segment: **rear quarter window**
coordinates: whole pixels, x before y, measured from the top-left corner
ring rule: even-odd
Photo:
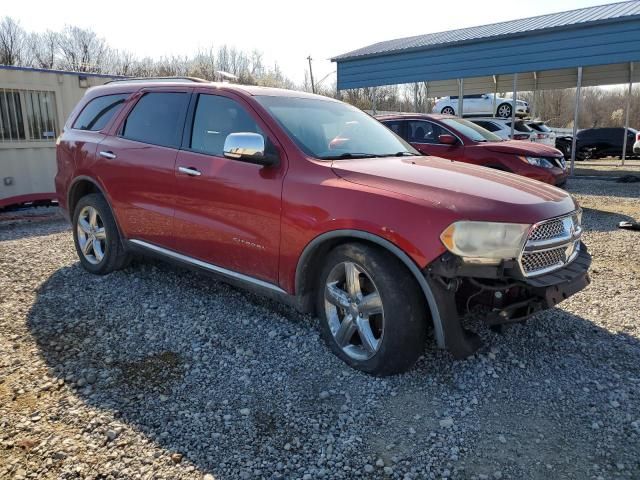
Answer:
[[[102,130],[122,107],[129,94],[116,94],[112,95],[108,95],[95,98],[88,102],[76,119],[71,128],[82,130],[95,131]]]

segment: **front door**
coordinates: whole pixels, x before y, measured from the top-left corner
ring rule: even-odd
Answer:
[[[254,111],[241,98],[200,93],[195,104],[193,116],[186,125],[192,125],[190,133],[188,127],[183,146],[178,155],[176,165],[177,199],[175,216],[176,248],[180,253],[211,264],[272,283],[277,285],[280,235],[281,194],[287,159],[281,157],[279,165],[266,167],[224,157],[223,148],[226,137],[231,133],[244,132],[260,133],[264,136],[266,144],[275,144],[274,138]]]
[[[188,91],[146,91],[138,94],[136,103],[114,132],[98,144],[97,153],[100,164],[97,174],[108,192],[122,232],[127,238],[141,240],[169,248],[173,248],[173,219],[176,189],[175,180],[175,163],[190,95]]]
[[[464,153],[464,147],[461,142],[453,145],[447,144],[442,144],[439,140],[439,136],[444,134],[451,135],[451,132],[437,124],[426,120],[409,120],[407,124],[406,132],[409,143],[420,152],[426,155],[430,155],[455,160],[462,160]]]

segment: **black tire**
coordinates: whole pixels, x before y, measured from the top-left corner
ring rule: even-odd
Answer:
[[[496,113],[496,117],[503,118],[511,118],[512,116],[512,105],[511,105],[507,103],[501,103],[497,108]]]
[[[316,305],[322,336],[329,347],[335,354],[351,367],[376,376],[384,376],[404,372],[410,369],[424,351],[427,332],[427,314],[424,295],[412,275],[400,261],[389,253],[379,248],[360,243],[352,243],[338,246],[327,255],[324,266],[320,271]],[[370,359],[356,359],[349,355],[338,343],[331,330],[329,316],[326,310],[325,287],[332,272],[339,271],[343,262],[352,262],[360,271],[359,282],[373,286],[379,294],[382,305],[382,333],[379,337],[379,347]],[[360,338],[359,329],[349,338]],[[367,316],[367,324],[374,316]]]
[[[75,247],[81,264],[83,268],[93,274],[102,275],[124,268],[129,264],[131,257],[125,249],[116,223],[110,208],[108,204],[102,195],[97,193],[92,193],[81,198],[76,205],[73,215],[73,234]],[[94,252],[95,263],[87,259],[80,246],[78,221],[81,213],[87,207],[91,207],[97,211],[105,234],[103,255],[99,262]]]
[[[444,107],[441,111],[441,114],[450,115],[455,115],[455,110],[452,108],[454,107],[446,106],[448,107]]]

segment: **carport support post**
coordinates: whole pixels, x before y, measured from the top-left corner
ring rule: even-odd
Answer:
[[[576,94],[574,110],[574,116],[572,134],[571,163],[570,161],[570,175],[574,175],[574,167],[576,155],[577,133],[577,129],[579,116],[581,95],[582,77],[583,71],[583,67],[578,67],[578,72]]]
[[[376,87],[372,87],[372,111],[373,115],[376,115],[377,95],[377,91]]]
[[[514,72],[513,81],[513,89],[512,108],[511,131],[511,140],[514,136],[515,127],[516,111],[517,100],[516,102],[517,92],[517,86],[518,74]]]
[[[633,77],[632,79],[633,71],[633,64],[632,61],[629,65],[629,85],[627,93],[625,111],[625,127],[623,145],[622,155],[621,162],[621,166],[624,166],[625,162],[628,143],[629,116],[630,109],[630,105],[632,93]]]
[[[535,119],[537,115],[538,99],[538,79],[537,72],[533,72],[534,80],[533,106],[530,113],[531,117]]]
[[[463,119],[463,114],[464,92],[464,79],[460,79],[458,80],[459,86],[458,107],[458,116]]]
[[[496,117],[496,105],[498,89],[498,76],[493,74],[494,88],[493,105],[492,110],[493,112],[492,117]]]

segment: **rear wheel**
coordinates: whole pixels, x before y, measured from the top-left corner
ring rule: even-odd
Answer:
[[[73,228],[74,242],[81,265],[88,271],[95,274],[106,274],[124,267],[128,264],[130,257],[124,249],[116,223],[108,204],[101,194],[89,194],[79,200],[73,214]]]
[[[510,118],[512,115],[512,107],[510,104],[504,103],[499,105],[497,109],[496,114],[497,117],[506,118]]]
[[[441,110],[442,115],[443,114],[448,115],[455,115],[455,112],[453,108],[449,106],[445,107]]]
[[[412,366],[423,351],[426,337],[426,312],[424,299],[418,286],[404,266],[397,259],[375,247],[363,244],[347,244],[338,247],[327,255],[325,266],[321,271],[317,302],[317,311],[321,321],[321,330],[323,338],[334,353],[352,367],[374,375],[382,376],[406,371]]]

